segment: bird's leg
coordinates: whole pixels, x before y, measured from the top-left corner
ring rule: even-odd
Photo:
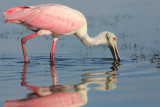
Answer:
[[[23,67],[22,78],[21,77],[22,83],[21,81],[21,86],[26,86],[27,84],[26,79],[27,67],[28,63],[25,63]]]
[[[58,35],[54,37],[52,46],[50,54],[51,62],[54,62],[55,57],[54,53],[56,45],[56,43],[58,39],[59,35]]]
[[[51,68],[51,72],[53,79],[53,85],[57,85],[58,80],[55,72],[55,66],[54,62],[51,62],[50,64]]]
[[[27,56],[25,45],[26,41],[39,35],[38,33],[34,33],[34,34],[24,37],[21,39],[21,43],[23,52],[24,58],[25,63],[28,63],[29,62]]]

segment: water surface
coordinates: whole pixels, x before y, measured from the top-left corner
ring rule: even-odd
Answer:
[[[13,2],[6,0],[0,3],[0,11],[2,15],[3,11],[11,7],[19,5],[34,5],[46,3],[57,3],[67,5],[81,11],[85,15],[88,22],[88,32],[92,37],[102,31],[106,30],[114,32],[118,39],[118,47],[120,55],[123,60],[119,63],[114,63],[112,60],[112,56],[108,47],[103,45],[92,47],[86,47],[74,36],[68,36],[60,37],[56,47],[55,59],[55,63],[51,65],[49,55],[52,43],[52,36],[41,36],[28,41],[26,45],[30,64],[24,64],[20,41],[22,37],[34,33],[21,26],[14,24],[5,24],[1,16],[0,23],[0,102],[0,106],[6,106],[19,104],[23,105],[28,104],[39,104],[47,106],[50,105],[59,106],[61,107],[65,105],[72,106],[96,107],[98,106],[102,107],[106,106],[119,107],[151,107],[149,106],[159,107],[160,103],[159,101],[160,97],[160,72],[160,24],[159,22],[160,14],[158,14],[160,2],[159,0],[143,0],[139,1],[135,0],[98,0],[100,1],[84,0],[78,1],[72,0],[68,1],[64,0],[57,0],[53,1],[49,0],[30,1],[16,0]]]

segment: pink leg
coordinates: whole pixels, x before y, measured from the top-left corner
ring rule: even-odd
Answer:
[[[20,79],[22,79],[21,86],[25,86],[28,90],[33,91],[36,93],[38,93],[39,89],[39,87],[28,85],[27,84],[26,77],[27,71],[27,67],[28,63],[25,63],[24,66],[22,74],[22,78]]]
[[[54,54],[56,45],[56,43],[58,39],[58,37],[54,38],[51,50],[50,54],[51,60],[51,62],[54,62],[54,58],[55,58]]]
[[[27,56],[25,45],[26,41],[39,35],[38,33],[34,33],[34,34],[27,36],[21,39],[21,43],[23,52],[24,58],[25,63],[28,63],[29,62]]]
[[[50,64],[51,68],[51,71],[53,79],[53,85],[59,85],[57,84],[58,80],[56,76],[55,70],[55,66],[54,62],[51,62]]]

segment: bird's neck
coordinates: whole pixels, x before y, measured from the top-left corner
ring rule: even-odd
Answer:
[[[92,46],[101,44],[105,44],[106,42],[103,37],[102,34],[103,33],[98,34],[97,36],[91,37],[88,35],[87,30],[87,23],[83,26],[82,27],[82,28],[78,30],[75,34],[81,41],[83,43],[88,46]]]
[[[91,46],[98,45],[95,39],[95,38],[90,37],[87,33],[86,35],[81,36],[77,36],[81,41],[82,43],[88,46]]]
[[[88,46],[92,46],[101,44],[105,44],[101,37],[101,35],[98,35],[94,37],[90,37],[87,33],[85,33],[80,35],[78,34],[75,35],[80,39],[82,43]]]

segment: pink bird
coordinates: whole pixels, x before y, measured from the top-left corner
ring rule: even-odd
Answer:
[[[117,47],[117,39],[115,35],[111,32],[105,31],[100,33],[96,36],[94,37],[90,37],[87,32],[87,23],[86,19],[82,13],[78,11],[63,5],[57,4],[41,4],[43,5],[31,6],[22,6],[14,7],[5,11],[4,14],[4,19],[6,23],[15,23],[23,25],[29,29],[35,32],[34,34],[24,37],[21,39],[21,43],[24,57],[24,60],[27,64],[28,60],[25,45],[26,41],[37,36],[42,35],[53,35],[54,39],[53,38],[53,43],[50,54],[51,60],[51,62],[54,58],[54,54],[56,43],[58,39],[59,35],[68,35],[75,34],[81,41],[83,43],[88,46],[92,46],[102,44],[108,44],[108,46],[109,46],[115,62],[116,60],[120,61],[120,58]]]

